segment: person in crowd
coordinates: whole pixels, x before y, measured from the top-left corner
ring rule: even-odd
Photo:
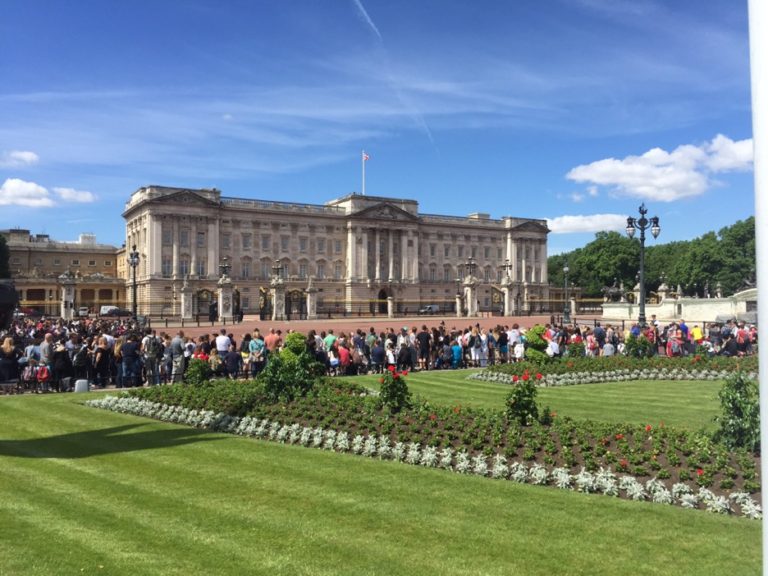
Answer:
[[[0,381],[9,381],[19,378],[19,360],[22,356],[21,350],[16,346],[13,337],[7,336],[0,347]]]

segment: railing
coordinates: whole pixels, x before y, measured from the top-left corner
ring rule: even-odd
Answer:
[[[270,210],[287,210],[293,212],[323,213],[326,214],[345,214],[345,209],[341,207],[289,202],[281,202],[257,200],[246,199],[227,197],[221,197],[221,203],[226,206]]]

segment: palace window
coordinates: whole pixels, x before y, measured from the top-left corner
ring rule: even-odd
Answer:
[[[484,257],[485,259],[489,259],[490,257],[490,247],[486,246],[485,248],[484,246]]]
[[[319,238],[316,240],[317,252],[324,255],[326,248],[326,242],[325,238]]]
[[[325,277],[325,264],[322,262],[318,262],[317,265],[317,278],[320,279],[324,279]]]
[[[447,245],[444,245],[444,256],[446,257],[450,257],[451,247],[449,244],[445,244]]]
[[[290,238],[289,236],[281,236],[281,251],[286,252],[288,251]]]
[[[260,277],[263,279],[268,279],[271,274],[271,262],[268,260],[262,260],[260,266]]]
[[[96,260],[89,260],[88,262],[88,266],[91,267],[95,267],[96,265]]]
[[[179,260],[179,274],[183,277],[187,276],[189,273],[189,260],[185,258]]]
[[[242,248],[245,250],[250,250],[252,246],[252,235],[249,233],[242,235]]]
[[[207,264],[205,259],[201,259],[196,262],[197,268],[196,273],[199,277],[203,277],[207,275]]]
[[[458,256],[459,258],[463,258],[464,256],[464,246],[462,245],[460,245],[457,247],[458,251]]]
[[[301,253],[305,253],[307,252],[308,240],[306,237],[300,237],[299,240],[299,252]]]
[[[241,263],[241,278],[244,279],[249,279],[251,276],[251,263],[247,261]]]
[[[262,238],[261,246],[263,251],[270,251],[271,249],[271,236],[269,235],[263,235]]]
[[[299,278],[302,279],[306,279],[308,276],[308,264],[306,263],[300,263],[299,266]]]
[[[169,257],[163,257],[162,262],[161,272],[163,277],[171,277],[172,273],[172,259]]]
[[[79,266],[80,264],[80,260],[78,259],[72,259],[71,261],[71,265],[74,266]],[[36,263],[38,263],[37,260]]]
[[[181,247],[189,247],[189,241],[190,243],[189,234],[189,229],[185,228],[183,228],[178,232],[180,232],[180,236],[179,243]]]
[[[334,264],[334,279],[339,280],[343,279],[342,278],[343,270],[342,263],[338,262]]]
[[[204,232],[197,232],[196,243],[197,247],[202,248],[206,246],[206,233]]]
[[[222,236],[222,248],[226,249],[230,249],[231,245],[231,234],[229,233],[224,233]]]
[[[342,253],[342,244],[341,240],[335,240],[335,253],[340,254]]]
[[[436,245],[434,244],[430,244],[429,251],[430,258],[431,257],[435,257],[436,253]]]
[[[172,246],[173,240],[173,233],[172,229],[166,228],[164,226],[162,233],[162,246]]]

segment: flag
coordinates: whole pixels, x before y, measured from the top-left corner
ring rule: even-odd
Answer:
[[[369,160],[370,157],[369,156],[365,151],[362,151],[362,160],[365,161]]]

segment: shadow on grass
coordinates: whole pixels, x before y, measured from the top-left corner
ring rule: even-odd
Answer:
[[[108,454],[153,449],[174,447],[197,442],[205,442],[220,439],[205,431],[192,428],[175,428],[169,429],[135,430],[149,424],[132,424],[120,426],[25,440],[0,440],[0,456],[10,456],[26,458],[84,458]]]

